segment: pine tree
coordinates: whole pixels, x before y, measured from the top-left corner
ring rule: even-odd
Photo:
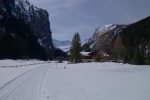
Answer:
[[[82,61],[81,60],[80,53],[81,49],[80,36],[78,32],[76,33],[75,34],[72,40],[72,45],[70,49],[70,62],[74,63],[78,63]]]

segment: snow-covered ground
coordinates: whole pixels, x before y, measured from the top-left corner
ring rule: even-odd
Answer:
[[[94,63],[72,64],[67,64],[67,62],[59,64],[57,64],[54,62],[49,63],[47,62],[35,60],[31,61],[15,60],[17,61],[11,60],[0,60],[0,66],[11,66],[26,65],[28,66],[14,67],[0,67],[0,100],[150,100],[150,66],[148,65],[138,66],[126,64],[112,63]],[[66,69],[63,68],[66,67]]]

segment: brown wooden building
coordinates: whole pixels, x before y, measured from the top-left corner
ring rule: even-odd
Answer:
[[[81,56],[82,62],[94,62],[96,58],[97,52],[95,51],[93,52],[80,52]]]

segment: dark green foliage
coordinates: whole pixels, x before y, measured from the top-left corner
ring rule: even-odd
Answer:
[[[58,60],[67,60],[68,58],[66,53],[60,49],[58,48],[54,48],[53,53],[53,59]]]
[[[70,51],[70,62],[74,63],[78,63],[81,62],[80,52],[81,50],[81,46],[79,33],[75,33],[75,34],[72,41],[72,45]]]
[[[150,17],[148,17],[136,23],[130,25],[121,32],[121,37],[123,41],[123,43],[125,46],[126,51],[125,56],[125,60],[123,61],[135,64],[150,64]]]
[[[20,19],[18,19],[12,16],[8,19],[5,25],[5,29],[6,31],[2,33],[0,33],[0,59],[8,58],[11,59],[32,59],[34,58],[44,60],[48,60],[50,58],[48,53],[45,49],[45,48],[39,45],[37,41],[37,39],[34,35],[31,28],[30,28],[29,24],[24,22],[24,20]]]

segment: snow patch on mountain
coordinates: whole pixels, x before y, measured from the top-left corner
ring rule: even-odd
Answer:
[[[125,25],[111,24],[105,24],[107,25],[100,26],[96,28],[93,34],[90,38],[85,40],[85,41],[82,42],[82,46],[87,45],[91,48],[92,48],[92,49],[96,47],[96,44],[99,39],[99,37],[108,32],[110,32],[113,36],[111,37],[114,37],[117,33],[121,31],[121,29],[125,27]]]
[[[17,16],[21,16],[17,14],[19,13],[17,12],[19,12],[24,15],[21,17],[25,17],[24,18],[27,22],[31,21],[31,17],[33,14],[40,17],[39,13],[37,13],[41,10],[43,10],[39,8],[34,6],[31,4],[30,3],[28,0],[16,0],[14,1],[15,5],[14,10],[12,12],[13,15],[17,17]]]
[[[30,5],[31,5],[28,0],[15,0],[15,3],[16,5],[24,8],[24,10],[29,12]]]
[[[58,48],[64,51],[64,52],[68,52],[70,49],[71,45],[67,45],[69,46],[59,46]]]
[[[99,36],[106,32],[110,31],[116,28],[118,26],[114,24],[105,24],[107,25],[99,26],[97,29],[96,27],[95,34],[93,35],[97,36],[98,35]]]
[[[65,52],[69,51],[71,45],[71,41],[69,40],[60,41],[55,39],[53,39],[53,42],[54,46],[64,51]]]

